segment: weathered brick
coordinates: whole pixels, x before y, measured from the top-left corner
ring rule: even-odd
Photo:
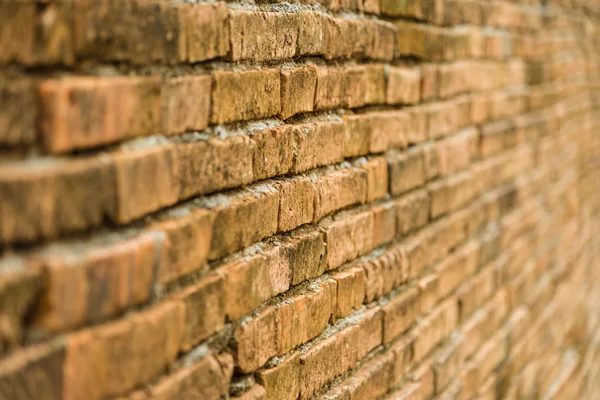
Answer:
[[[438,0],[429,1],[419,0],[412,0],[402,3],[398,3],[392,0],[381,0],[381,14],[396,17],[408,17],[440,24],[441,23],[444,12],[443,2]]]
[[[111,155],[115,165],[117,201],[114,219],[115,223],[127,223],[163,207],[176,203],[179,197],[180,186],[179,175],[179,162],[175,146],[169,143],[165,143],[156,146],[151,144],[116,152]]]
[[[364,66],[364,70],[366,75],[366,79],[365,104],[384,104],[386,101],[387,81],[386,76],[386,66],[377,64],[369,64]]]
[[[162,102],[161,127],[161,133],[171,134],[182,133],[188,131],[200,131],[205,129],[208,125],[210,106],[210,100],[211,78],[207,75],[201,75],[197,76],[185,76],[167,79],[162,85],[160,94]],[[136,115],[143,113],[145,119],[147,111],[145,110],[146,106],[142,103],[136,111]],[[119,103],[119,109],[122,113],[122,103]]]
[[[365,203],[367,194],[368,175],[365,170],[358,168],[336,170],[319,176],[314,184],[315,190],[315,208],[314,221],[316,222],[327,215],[351,205]]]
[[[260,152],[256,143],[246,137],[232,137],[224,140],[213,138],[206,140],[178,143],[175,148],[179,162],[180,183],[179,198],[184,199],[200,194],[211,193],[215,191],[240,186],[254,181],[253,170],[253,154]],[[263,173],[261,168],[256,169]]]
[[[64,343],[57,341],[53,341],[40,344],[23,349],[3,359],[0,363],[0,394],[3,398],[19,400],[41,397],[49,399],[63,399],[66,394],[63,381],[64,375],[63,365],[65,361],[65,352]]]
[[[165,236],[158,232],[148,232],[125,240],[117,238],[107,243],[101,244],[57,245],[51,246],[33,255],[36,263],[45,270],[46,287],[37,307],[33,321],[35,327],[46,332],[55,332],[91,323],[96,323],[121,312],[128,307],[145,303],[151,295],[157,267],[161,261],[161,251],[164,245]],[[71,301],[71,296],[78,298],[77,302]]]
[[[295,352],[290,355],[282,362],[273,368],[260,370],[256,373],[258,382],[266,389],[266,400],[297,400],[300,389],[300,358],[299,353]]]
[[[214,198],[213,207],[211,211],[214,215],[212,231],[212,237],[209,255],[210,260],[216,259],[232,253],[255,242],[272,235],[277,231],[277,221],[279,201],[279,193],[272,188],[259,186],[242,190],[224,199],[218,196]],[[239,221],[244,221],[244,224],[239,224]],[[207,203],[211,203],[209,198]]]
[[[364,398],[368,398],[372,396],[381,396],[386,394],[388,389],[390,373],[392,365],[393,358],[392,354],[383,354],[369,361],[352,374],[352,376],[346,379],[325,394],[325,398],[330,399]]]
[[[268,307],[255,318],[240,326],[234,331],[235,349],[235,358],[236,364],[243,373],[251,372],[259,368],[270,358],[277,355],[278,349],[278,322],[277,317],[279,312],[273,307]]]
[[[135,314],[115,322],[81,331],[66,338],[66,354],[64,368],[63,399],[77,399],[83,397],[90,399],[98,399],[126,394],[135,387],[151,380],[163,371],[167,365],[173,362],[178,352],[183,333],[184,312],[182,304],[167,302],[140,313]]]
[[[182,349],[185,351],[189,350],[196,344],[222,328],[225,322],[225,291],[223,279],[219,276],[215,275],[211,275],[204,278],[198,283],[191,286],[176,295],[181,301],[185,307],[185,319],[184,332],[182,342]]]
[[[278,231],[288,231],[299,226],[313,221],[315,192],[312,183],[309,178],[300,177],[278,182],[276,186],[279,196]]]
[[[317,79],[317,68],[313,65],[309,65],[281,71],[281,110],[279,114],[279,118],[286,119],[296,114],[304,112],[309,112],[313,111]]]
[[[402,153],[390,153],[388,157],[390,184],[390,193],[395,196],[403,193],[424,184],[426,179],[423,152],[421,148],[415,148]]]
[[[328,21],[328,16],[322,13],[305,10],[301,10],[298,14],[298,22],[299,26],[298,39],[298,56],[311,55],[321,55],[325,54],[326,49],[329,39],[327,27]]]
[[[251,11],[232,9],[229,15],[229,21],[231,48],[230,58],[235,61],[247,59],[257,61],[262,61],[292,58],[296,53],[298,37],[298,15],[293,13]]]
[[[274,247],[260,253],[227,264],[216,271],[222,277],[228,294],[225,298],[225,309],[228,320],[233,321],[246,314],[267,300],[276,295],[284,292],[289,288],[291,279],[290,268],[290,260],[287,250]]]
[[[405,234],[415,229],[422,227],[428,222],[429,216],[429,205],[430,199],[427,191],[419,190],[402,197],[394,202],[398,233]]]
[[[327,252],[326,255],[326,270],[333,269],[343,264],[348,261],[350,261],[372,249],[372,241],[371,236],[373,228],[373,214],[369,212],[364,212],[353,215],[351,214],[338,221],[327,222],[322,226],[325,230],[325,236]]]
[[[367,77],[366,71],[364,67],[357,66],[344,68],[340,67],[317,67],[317,83],[316,87],[314,109],[320,110],[344,107],[353,108],[365,105]]]
[[[173,63],[181,62],[187,60],[187,45],[184,25],[180,17],[180,13],[185,6],[181,4],[134,0],[122,2],[115,0],[102,0],[97,2],[78,1],[74,5],[74,18],[73,31],[75,52],[78,57],[87,58],[92,58],[104,61],[117,61],[130,62],[136,64],[146,64],[154,62]]]
[[[225,56],[230,48],[229,31],[229,15],[227,7],[224,2],[218,2],[213,4],[205,3],[194,4],[187,7],[182,7],[181,11],[181,24],[185,30],[185,38],[187,49],[187,61],[193,63],[219,57]]]
[[[361,307],[365,297],[365,271],[361,268],[355,267],[337,273],[331,276],[337,283],[337,298],[335,314],[337,318],[343,318],[350,314],[353,310],[357,310]]]
[[[387,79],[387,104],[417,104],[420,100],[420,90],[421,86],[420,79],[420,74],[419,69],[402,67],[390,67]]]
[[[384,244],[390,243],[396,236],[396,216],[395,214],[396,210],[391,203],[384,205],[372,208],[373,216],[373,224],[372,243],[373,247],[378,247]]]
[[[316,167],[328,165],[342,161],[344,157],[344,145],[345,125],[340,121],[323,121],[314,123],[295,125],[293,129],[294,141],[294,153],[293,164],[291,168],[291,172],[296,173],[303,172]]]
[[[0,305],[1,324],[0,333],[0,354],[7,353],[21,344],[23,340],[23,327],[25,322],[25,318],[41,291],[43,282],[42,271],[32,266],[19,257],[13,256],[8,256],[0,259]]]
[[[151,388],[147,396],[155,399],[166,400],[172,398],[186,398],[198,396],[208,400],[218,400],[228,392],[229,382],[233,373],[233,361],[231,355],[225,353],[216,357],[213,355],[207,355],[198,362],[190,366],[181,369],[159,381],[156,385]]]
[[[254,143],[254,149],[252,175],[253,180],[259,180],[287,173],[292,166],[293,160],[293,130],[291,125],[285,125],[280,127],[271,129],[264,130],[254,133],[251,138]]]
[[[210,122],[217,124],[246,120],[257,119],[276,115],[281,111],[280,82],[279,71],[275,69],[268,69],[264,70],[250,70],[237,72],[231,71],[219,71],[213,72],[212,96],[211,100],[212,108]]]
[[[387,304],[382,308],[384,316],[384,342],[388,343],[412,325],[420,313],[419,292],[419,288],[413,287],[395,297]]]
[[[27,145],[33,143],[37,136],[36,125],[36,121],[38,117],[38,107],[34,81],[26,78],[16,78],[8,76],[0,76],[0,107],[3,111],[0,115],[0,144],[4,146],[21,145]],[[22,111],[27,109],[27,113]]]
[[[148,77],[123,77],[109,78],[71,77],[58,80],[46,80],[41,82],[39,87],[41,102],[41,132],[44,145],[50,152],[62,152],[108,144],[131,137],[147,135],[158,132],[160,128],[161,109],[160,96],[160,82],[158,78]]]
[[[283,238],[282,245],[290,251],[291,284],[295,285],[308,279],[320,276],[324,272],[325,266],[324,258],[326,253],[324,238],[323,234],[316,230],[301,230],[296,232],[293,236]]]

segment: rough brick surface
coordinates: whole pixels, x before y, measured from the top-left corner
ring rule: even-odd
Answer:
[[[0,399],[256,400],[465,399],[600,399],[600,272],[597,261],[600,253],[600,5],[597,0],[302,0],[280,1],[76,0],[0,0]]]

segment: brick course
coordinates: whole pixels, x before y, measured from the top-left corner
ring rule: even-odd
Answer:
[[[599,272],[595,262],[600,254],[598,182],[600,139],[600,6],[596,1],[352,0],[295,0],[291,2],[217,2],[158,0],[23,0],[0,2],[0,399],[389,399],[589,399],[600,397]]]

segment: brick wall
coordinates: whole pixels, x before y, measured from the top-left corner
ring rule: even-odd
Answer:
[[[292,3],[119,0],[0,0],[0,399],[310,399],[600,399],[600,196],[600,2],[593,0],[300,0]]]

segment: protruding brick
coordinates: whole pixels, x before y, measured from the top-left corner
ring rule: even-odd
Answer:
[[[338,221],[328,222],[323,226],[326,230],[325,237],[327,245],[326,264],[326,269],[333,269],[348,261],[350,261],[372,249],[372,244],[373,214],[369,212],[365,212],[354,215],[349,215],[345,218]]]
[[[280,118],[286,119],[296,114],[304,112],[311,112],[313,110],[317,80],[317,69],[314,65],[309,65],[281,71],[281,110],[279,114]]]
[[[358,267],[354,267],[335,274],[331,277],[337,282],[337,294],[336,311],[335,313],[337,318],[343,318],[350,314],[353,310],[357,310],[361,307],[365,297],[365,273],[363,269]]]
[[[224,2],[218,2],[213,4],[207,3],[198,3],[181,9],[181,22],[185,29],[185,37],[187,48],[187,61],[193,63],[219,57],[225,56],[230,48],[229,31],[229,14],[227,6]]]

